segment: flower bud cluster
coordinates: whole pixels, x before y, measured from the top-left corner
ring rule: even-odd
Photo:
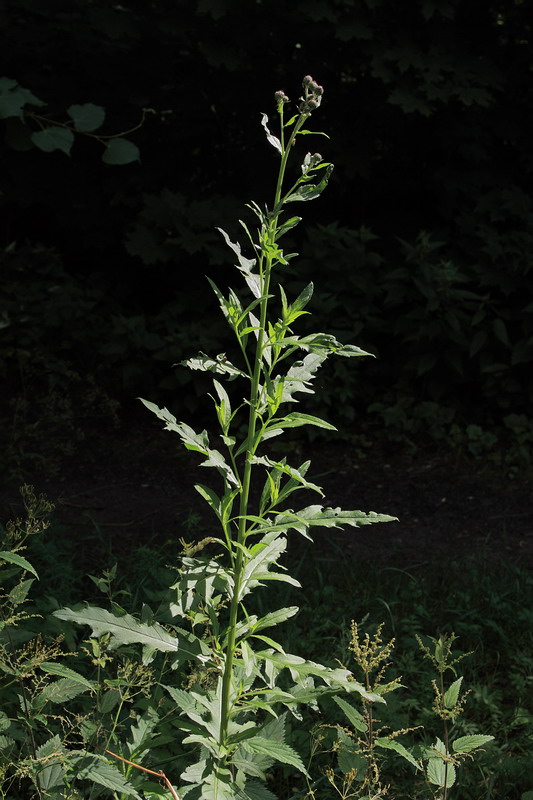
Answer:
[[[289,99],[287,95],[281,90],[275,92],[275,100],[278,107],[289,102]]]
[[[308,75],[303,78],[302,84],[304,91],[304,96],[301,100],[299,107],[301,113],[309,114],[320,106],[321,101],[324,91],[323,87],[313,80],[312,76]]]

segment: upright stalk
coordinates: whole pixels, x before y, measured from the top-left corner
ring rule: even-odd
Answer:
[[[239,515],[237,534],[237,545],[245,546],[246,529],[253,460],[256,448],[256,427],[258,415],[257,410],[259,399],[259,386],[267,320],[268,300],[272,267],[271,249],[274,245],[277,232],[283,183],[290,150],[294,138],[309,115],[305,113],[300,114],[291,133],[288,146],[285,143],[283,124],[283,108],[280,109],[281,145],[281,159],[276,188],[273,208],[277,211],[268,222],[266,253],[261,285],[260,321],[256,344],[254,366],[251,385],[247,434],[247,448],[240,492]],[[239,601],[242,579],[244,555],[242,547],[237,547],[233,578],[233,592],[230,605],[227,646],[226,647],[221,699],[221,715],[219,745],[225,744],[230,713],[230,696],[235,648]]]

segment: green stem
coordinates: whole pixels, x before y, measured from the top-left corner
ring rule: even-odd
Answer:
[[[272,265],[272,257],[267,250],[264,269],[260,269],[262,299],[260,305],[260,322],[256,345],[254,367],[251,386],[247,436],[248,445],[245,460],[240,496],[237,542],[244,547],[246,536],[246,519],[248,508],[252,469],[252,459],[256,449],[255,445],[259,388],[267,318],[268,298]],[[226,648],[221,697],[221,716],[219,738],[219,744],[224,746],[227,736],[227,731],[230,714],[230,696],[234,657],[236,646],[236,631],[245,554],[240,546],[236,555],[234,567],[234,584],[230,607],[228,629],[228,639]],[[267,239],[267,246],[274,246],[280,211],[279,207],[286,166],[291,148],[291,144],[308,115],[302,113],[296,122],[289,139],[289,145],[285,147],[283,135],[283,114],[281,113],[281,128],[282,154],[274,200],[274,207],[277,211],[268,222]]]

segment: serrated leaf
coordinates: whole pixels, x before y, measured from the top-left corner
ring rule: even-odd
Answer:
[[[63,778],[65,773],[65,769],[62,756],[66,752],[58,734],[50,739],[39,747],[36,752],[37,758],[46,760],[43,768],[39,770],[38,774],[40,790],[48,794],[53,787],[64,786]],[[57,755],[58,759],[53,759],[53,755]]]
[[[31,573],[38,579],[38,574],[32,565],[24,558],[18,554],[10,551],[0,551],[0,560],[10,563],[14,564]]]
[[[454,785],[455,781],[456,773],[454,765],[439,758],[430,758],[427,763],[427,777],[429,782],[442,788],[446,785],[447,789]]]
[[[105,117],[105,108],[95,105],[91,103],[72,105],[66,110],[73,121],[76,129],[81,132],[91,132],[97,129],[103,124]]]
[[[338,706],[339,706],[356,730],[363,732],[367,731],[368,727],[363,717],[360,712],[343,699],[336,696],[332,698]]]
[[[460,690],[463,678],[459,677],[457,680],[452,683],[445,693],[444,698],[444,703],[447,709],[453,709],[456,705],[458,701],[459,697]]]
[[[307,771],[298,753],[288,745],[280,741],[263,737],[259,735],[243,742],[242,747],[249,752],[253,753],[257,753],[269,756],[275,760],[295,767],[306,776],[308,776]]]
[[[102,156],[102,161],[107,164],[112,165],[122,165],[129,164],[136,161],[140,161],[140,153],[138,147],[133,143],[128,140],[119,137],[110,140]]]
[[[86,755],[84,754],[75,760],[75,772],[77,780],[87,780],[92,781],[113,791],[141,800],[140,796],[132,785],[127,781],[119,770],[115,765],[110,763],[104,758],[98,755]]]
[[[129,614],[119,616],[99,607],[90,606],[86,604],[81,610],[74,610],[67,608],[56,611],[52,614],[60,619],[74,622],[81,625],[90,625],[93,636],[99,636],[105,633],[111,634],[110,643],[111,648],[124,644],[138,643],[152,647],[158,651],[175,652],[179,650],[178,639],[166,631],[162,626],[155,622],[151,624],[140,623]]]
[[[31,134],[31,141],[40,149],[45,152],[51,152],[57,150],[63,151],[66,155],[70,155],[70,151],[74,142],[74,134],[70,129],[56,126],[50,126],[41,131]]]
[[[407,749],[401,743],[396,740],[383,737],[384,738],[376,738],[375,743],[376,745],[385,749],[393,750],[414,766],[417,770],[421,768],[417,761]]]
[[[87,688],[93,689],[92,683],[75,671],[67,667],[60,663],[50,662],[42,662],[39,666],[44,672],[61,677],[67,678],[73,681],[83,685]]]
[[[468,753],[494,740],[494,736],[477,734],[475,735],[469,735],[457,738],[452,744],[452,749],[457,753]]]
[[[70,678],[61,678],[44,687],[35,697],[32,702],[33,709],[41,710],[47,702],[56,703],[63,703],[74,698],[88,689],[78,681],[71,680]]]

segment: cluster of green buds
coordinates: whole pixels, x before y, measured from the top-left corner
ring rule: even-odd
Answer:
[[[303,78],[302,84],[304,91],[304,96],[300,98],[300,104],[298,107],[299,111],[304,114],[309,114],[320,106],[321,101],[324,90],[309,74]],[[282,89],[274,93],[278,112],[280,112],[285,104],[290,102],[288,97]]]
[[[313,80],[312,76],[308,75],[303,78],[302,84],[304,91],[304,95],[299,106],[299,111],[302,113],[309,114],[320,106],[321,101],[324,91],[323,87]]]

